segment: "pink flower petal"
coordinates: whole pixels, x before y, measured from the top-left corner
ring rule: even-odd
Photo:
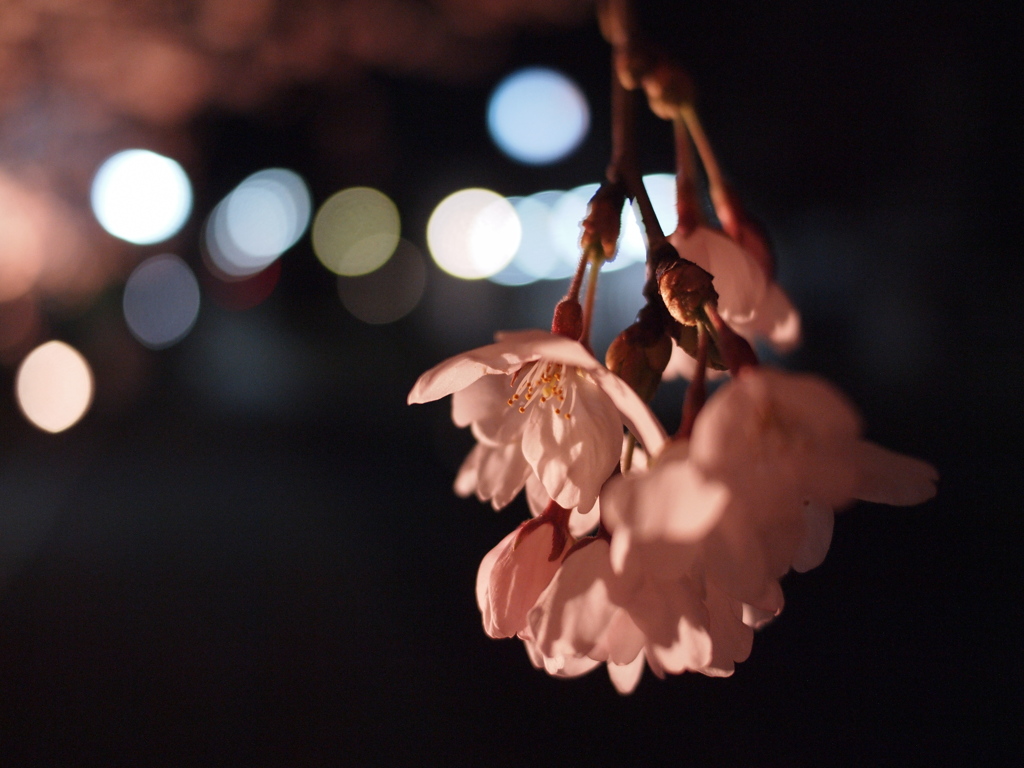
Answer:
[[[869,441],[860,440],[855,447],[855,459],[857,474],[854,497],[866,501],[901,506],[907,506],[921,503],[935,496],[938,473],[934,467],[924,461],[891,451]]]
[[[669,238],[681,257],[695,263],[713,276],[713,285],[719,296],[718,309],[723,319],[730,323],[751,320],[764,297],[767,285],[767,279],[759,264],[741,247],[728,237],[707,227],[699,226],[687,237],[677,230]]]
[[[483,616],[485,631],[490,623],[490,605],[488,599],[488,592],[492,572],[499,557],[518,533],[518,528],[504,537],[498,545],[493,548],[485,555],[478,568],[476,583],[476,597],[478,606]]]
[[[735,669],[735,664],[746,660],[751,652],[753,640],[753,630],[742,622],[743,610],[742,604],[730,597],[713,582],[708,582],[706,602],[709,613],[709,632],[712,642],[712,658],[708,665],[698,670],[707,676],[724,677],[732,675]]]
[[[470,426],[477,441],[491,445],[499,445],[519,440],[526,422],[518,413],[513,413],[508,401],[514,391],[510,385],[511,375],[485,375],[464,389],[452,393],[452,418],[457,427]]]
[[[457,495],[464,497],[475,494],[480,501],[491,501],[493,507],[497,510],[507,506],[523,488],[526,481],[532,472],[522,455],[519,444],[511,443],[506,445],[495,447],[479,444],[470,452],[459,471],[454,484],[454,489]]]
[[[545,357],[551,357],[577,366],[594,360],[578,342],[540,330],[501,333],[497,342],[449,358],[421,375],[410,392],[407,400],[409,404],[429,402],[464,389],[483,376],[490,374],[510,374],[526,363]]]
[[[520,633],[519,637],[523,641],[532,665],[536,668],[543,669],[549,674],[556,677],[569,678],[584,675],[600,665],[599,661],[584,657],[571,657],[548,658],[543,655],[537,647],[536,643],[527,631]]]
[[[647,541],[659,539],[675,543],[693,542],[701,539],[716,524],[729,498],[728,490],[725,485],[707,478],[687,460],[688,450],[685,441],[673,441],[662,453],[652,469],[647,472],[616,476],[609,480],[602,492],[606,514],[614,531],[618,529],[620,520],[630,527],[637,540]]]
[[[541,524],[522,536],[518,536],[504,546],[498,555],[491,571],[485,602],[485,629],[490,636],[498,638],[515,636],[528,625],[526,616],[559,568],[561,559],[549,560],[554,540],[555,528],[550,524]]]
[[[594,380],[616,406],[623,422],[638,439],[648,454],[655,455],[660,452],[667,441],[667,436],[661,424],[641,398],[620,378],[602,366],[589,371]]]
[[[736,332],[753,342],[756,338],[766,338],[776,351],[784,353],[793,350],[801,341],[801,316],[779,285],[772,281],[768,283],[767,289],[752,318],[742,322],[731,322],[730,324]]]
[[[641,679],[645,665],[645,657],[642,651],[634,660],[625,664],[619,664],[609,663],[607,666],[609,677],[618,693],[627,695],[633,692]]]
[[[549,494],[560,506],[569,509],[578,508],[585,512],[592,508],[602,485],[611,474],[619,460],[623,438],[621,421],[617,410],[610,400],[602,394],[595,384],[576,373],[577,381],[565,384],[568,399],[562,406],[563,413],[555,413],[555,409],[538,404],[530,406],[527,412],[529,419],[523,435],[522,448],[523,454]]]
[[[778,615],[780,611],[774,611],[764,610],[745,603],[742,603],[742,622],[747,626],[753,629],[759,629],[765,626],[773,620]]]
[[[568,556],[529,612],[527,622],[531,635],[537,639],[537,645],[543,656],[550,658],[589,654],[603,637],[618,607],[609,600],[609,585],[614,579],[608,560],[608,544],[602,540],[596,540],[575,550]]]
[[[587,512],[583,513],[578,509],[573,509],[569,521],[569,531],[576,538],[580,538],[591,532],[600,523],[600,500]],[[531,514],[535,517],[541,515],[551,501],[548,493],[537,476],[529,470],[525,485],[527,499]]]
[[[673,582],[647,583],[631,600],[628,607],[631,617],[648,638],[646,649],[648,658],[654,658],[665,671],[676,674],[688,669],[695,670],[707,666],[712,658],[711,640],[707,632],[709,618],[699,587],[689,579]]]
[[[798,572],[806,572],[820,565],[823,561],[830,546],[834,524],[834,511],[829,505],[811,501],[805,504],[803,511],[805,523],[805,531],[803,539],[793,558],[792,567]]]

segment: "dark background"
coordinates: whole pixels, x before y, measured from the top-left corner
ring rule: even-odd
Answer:
[[[603,671],[569,682],[532,670],[519,641],[492,641],[482,632],[472,590],[479,558],[527,514],[521,499],[501,513],[451,494],[450,481],[472,440],[449,423],[447,402],[407,408],[404,396],[420,371],[508,327],[544,326],[563,285],[519,289],[456,281],[431,266],[423,305],[392,326],[367,326],[347,314],[305,238],[282,259],[281,282],[267,303],[234,313],[205,300],[197,327],[181,344],[159,353],[142,349],[120,325],[118,279],[71,309],[46,301],[48,335],[75,343],[93,362],[98,390],[93,410],[66,434],[46,435],[26,424],[10,397],[0,405],[0,766],[606,765],[1001,765],[1016,748],[1021,720],[1020,603],[1021,332],[1019,38],[1009,11],[996,4],[642,2],[642,24],[691,68],[706,126],[728,175],[776,241],[780,281],[803,312],[806,342],[784,365],[829,377],[859,405],[874,441],[933,462],[943,475],[936,500],[908,510],[861,504],[838,517],[830,556],[815,572],[785,578],[787,605],[731,679],[645,677],[632,697],[617,696]],[[194,217],[172,244],[198,271],[201,217],[246,174],[273,165],[291,166],[308,180],[317,204],[345,185],[377,185],[399,203],[405,236],[424,249],[426,218],[440,197],[461,186],[485,186],[510,195],[597,180],[608,153],[606,49],[586,9],[555,18],[494,2],[496,22],[453,54],[452,70],[401,67],[384,57],[345,58],[273,87],[243,107],[212,98],[155,127],[136,115],[130,129],[185,147],[197,193]],[[487,95],[502,74],[529,63],[558,67],[581,83],[594,110],[591,134],[577,154],[554,166],[532,169],[507,160],[491,144],[483,121]],[[653,117],[640,120],[644,171],[672,170],[670,131]],[[672,384],[657,403],[667,420],[675,419],[682,387]],[[457,15],[458,3],[412,4]],[[14,364],[2,368],[2,388],[11,392]],[[167,249],[135,248],[129,261]]]

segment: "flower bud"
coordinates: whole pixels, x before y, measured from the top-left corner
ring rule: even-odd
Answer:
[[[604,182],[589,202],[587,217],[582,222],[583,230],[581,245],[584,252],[595,249],[599,249],[604,260],[611,261],[614,257],[620,232],[622,210],[625,203],[625,193],[621,184]]]
[[[638,321],[619,334],[609,347],[606,354],[606,366],[631,386],[645,402],[649,402],[653,397],[660,383],[662,373],[667,365],[672,353],[672,341],[660,328],[657,334],[648,333],[642,323]]]
[[[694,89],[692,80],[687,72],[676,63],[663,56],[658,56],[653,65],[641,78],[641,84],[647,96],[650,109],[659,117],[666,120],[678,119],[682,109],[693,103]]]
[[[582,334],[583,324],[582,318],[583,312],[582,307],[577,299],[568,297],[561,300],[555,307],[551,330],[555,333],[574,340],[579,340]]]
[[[623,88],[630,91],[640,88],[644,77],[654,65],[655,60],[646,47],[634,44],[622,46],[616,46],[613,59],[616,74]]]
[[[659,290],[666,307],[673,318],[683,325],[694,326],[701,320],[701,309],[708,301],[717,302],[718,296],[712,284],[712,276],[702,268],[684,259],[680,259],[659,272],[658,277]]]

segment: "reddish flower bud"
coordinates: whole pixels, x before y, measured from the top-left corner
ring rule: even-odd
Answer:
[[[673,318],[683,325],[696,325],[701,319],[701,308],[708,302],[717,302],[718,296],[712,284],[712,276],[703,269],[689,261],[681,259],[659,272],[658,279],[659,290],[666,307]]]
[[[590,201],[586,218],[582,222],[583,230],[581,245],[584,251],[599,249],[603,258],[608,262],[614,258],[620,231],[622,212],[625,201],[625,193],[621,183],[605,183],[599,188]]]
[[[661,376],[671,356],[672,348],[671,339],[664,332],[654,335],[647,333],[641,323],[637,322],[626,329],[611,343],[606,354],[606,366],[632,387],[643,400],[648,402],[652,399],[661,380]]]
[[[565,298],[558,303],[555,308],[551,329],[553,333],[575,340],[579,340],[582,333],[583,325],[582,317],[583,313],[582,307],[576,298]]]
[[[659,117],[666,120],[677,119],[680,115],[682,108],[691,104],[694,97],[694,87],[691,77],[681,66],[664,56],[657,56],[653,65],[641,78],[641,84],[647,96],[650,109]]]

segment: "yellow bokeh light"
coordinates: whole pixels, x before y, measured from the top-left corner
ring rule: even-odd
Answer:
[[[91,369],[82,355],[72,347],[60,341],[50,341],[39,346],[26,356],[17,373],[15,387],[17,402],[27,419],[42,430],[53,433],[65,430],[81,419],[91,404],[93,393],[93,379]]]
[[[400,235],[400,219],[397,207],[386,195],[375,189],[364,187],[355,187],[338,192],[326,200],[317,213],[312,226],[312,246],[319,260],[332,272],[345,276],[357,276],[370,273],[382,266],[393,254],[398,244]]]
[[[484,189],[464,189],[451,194],[439,203],[428,221],[427,240],[431,256],[441,269],[454,276],[465,279],[479,279],[497,274],[509,264],[518,249],[522,236],[522,226],[514,207],[507,199],[492,191]]]

